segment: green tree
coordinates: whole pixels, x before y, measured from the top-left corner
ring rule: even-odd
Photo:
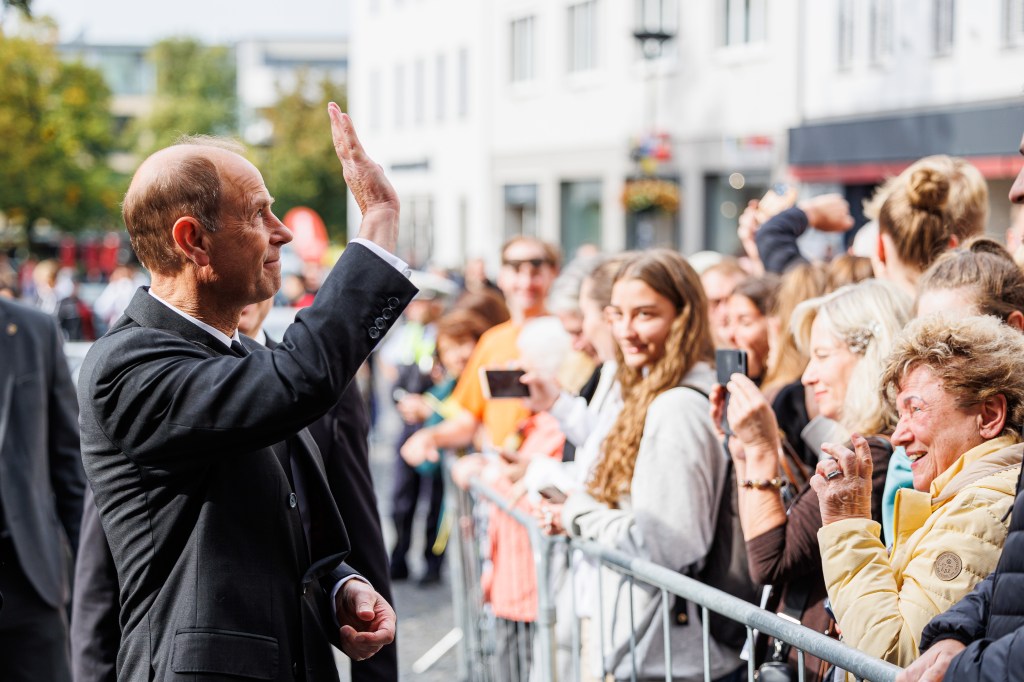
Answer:
[[[155,67],[156,77],[156,89],[153,108],[150,114],[135,121],[129,132],[135,139],[136,149],[144,156],[171,143],[182,134],[234,135],[237,127],[236,73],[233,50],[220,46],[206,46],[196,40],[185,38],[161,40],[151,48],[148,57]]]
[[[261,113],[272,126],[272,136],[269,144],[258,149],[255,154],[268,187],[275,198],[275,214],[282,216],[293,207],[306,206],[315,210],[323,218],[332,241],[344,243],[347,237],[346,194],[339,163],[331,142],[327,112],[327,102],[334,101],[346,111],[347,101],[344,86],[325,79],[313,89],[317,96],[309,97],[308,77],[300,74],[293,89],[280,93],[277,105]]]
[[[110,92],[99,72],[80,63],[64,63],[55,51],[56,30],[51,21],[29,25],[23,36],[10,36],[0,32],[0,140],[0,210],[14,223],[20,223],[30,230],[40,219],[46,219],[64,229],[75,230],[87,227],[109,227],[116,224],[121,180],[109,167],[106,157],[113,145],[113,120],[109,113]]]

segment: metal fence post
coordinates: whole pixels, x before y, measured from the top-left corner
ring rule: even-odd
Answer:
[[[527,525],[532,549],[535,568],[538,605],[535,637],[538,644],[537,652],[539,659],[536,663],[541,676],[537,679],[541,682],[557,682],[556,639],[555,627],[556,623],[556,613],[555,602],[551,590],[551,554],[554,543],[551,538],[541,532],[536,524]]]

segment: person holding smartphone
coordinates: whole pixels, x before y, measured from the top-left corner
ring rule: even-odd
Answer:
[[[712,417],[718,425],[724,414],[733,433],[728,442],[735,468],[740,516],[752,579],[773,586],[767,607],[818,631],[836,633],[823,605],[827,595],[817,534],[823,523],[815,490],[805,483],[787,507],[780,493],[787,480],[782,474],[782,453],[778,422],[766,397],[748,377],[736,373],[712,392]],[[850,432],[872,434],[868,440],[874,467],[872,504],[868,506],[874,519],[881,520],[881,495],[892,448],[886,437],[893,425],[885,411],[878,379],[894,338],[910,317],[911,299],[891,284],[874,280],[839,289],[831,294],[803,302],[793,311],[792,328],[798,346],[811,357],[801,380],[816,399],[822,415],[843,425]],[[783,664],[797,670],[796,651],[760,636],[755,647],[756,663]],[[827,668],[816,658],[806,656],[808,680],[822,680]],[[725,397],[728,390],[730,400],[726,411]]]
[[[698,276],[680,254],[663,248],[642,252],[621,268],[615,279],[607,313],[618,348],[618,378],[624,404],[606,437],[586,490],[569,495],[563,507],[561,522],[571,536],[595,540],[674,570],[702,562],[711,547],[715,526],[714,514],[726,484],[726,464],[708,414],[706,393],[714,382],[713,347],[706,300]],[[618,679],[631,678],[630,638],[635,636],[637,678],[664,677],[662,593],[631,585],[626,577],[602,567],[599,578],[602,590],[604,658],[597,670]],[[690,679],[703,675],[700,620],[692,603],[688,605],[690,625],[671,626],[672,676]],[[710,662],[713,680],[732,679],[741,667],[737,651],[710,640]],[[631,633],[629,603],[633,604],[637,630]],[[591,603],[600,603],[596,593]]]

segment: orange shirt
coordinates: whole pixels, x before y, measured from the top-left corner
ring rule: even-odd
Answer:
[[[517,341],[521,326],[509,321],[497,325],[484,333],[477,344],[460,378],[451,398],[483,424],[495,447],[502,447],[507,437],[515,432],[516,427],[531,414],[521,399],[507,399],[487,400],[484,396],[480,381],[480,368],[495,369],[506,368],[510,362],[519,359]]]

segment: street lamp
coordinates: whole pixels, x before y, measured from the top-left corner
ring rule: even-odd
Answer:
[[[675,37],[673,18],[674,0],[635,0],[636,4],[635,28],[633,34],[641,49],[645,60],[650,61],[660,57],[665,43]]]

